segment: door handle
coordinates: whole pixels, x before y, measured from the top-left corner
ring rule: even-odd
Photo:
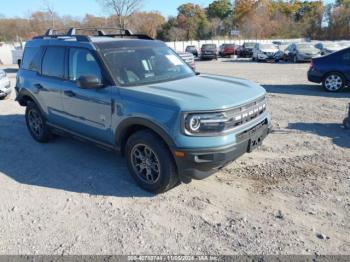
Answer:
[[[64,95],[68,96],[69,97],[73,97],[77,95],[72,91],[64,91]]]

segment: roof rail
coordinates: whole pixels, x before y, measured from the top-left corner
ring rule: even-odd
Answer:
[[[77,41],[86,42],[91,42],[90,37],[109,37],[116,38],[114,37],[127,38],[134,38],[146,40],[152,40],[154,39],[146,35],[140,34],[133,34],[130,30],[126,29],[110,27],[103,27],[99,28],[91,27],[84,28],[79,28],[59,29],[51,29],[51,28],[46,31],[45,35],[35,37],[32,39],[47,39],[51,38],[62,39],[74,37]],[[96,33],[91,35],[81,34],[77,34],[77,31],[93,32]],[[118,32],[116,33],[106,34],[104,30],[112,30]],[[58,32],[67,32],[62,34],[58,34]]]

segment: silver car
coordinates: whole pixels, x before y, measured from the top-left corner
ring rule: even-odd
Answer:
[[[295,63],[303,61],[310,61],[314,58],[322,56],[320,50],[316,48],[316,47],[309,43],[292,43],[287,49],[285,52],[286,54],[287,60],[291,61]]]
[[[10,80],[9,80],[5,71],[0,69],[0,99],[4,99],[5,98],[11,93],[11,85]]]

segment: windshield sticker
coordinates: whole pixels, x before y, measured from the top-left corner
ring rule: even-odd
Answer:
[[[176,66],[181,65],[182,65],[182,62],[177,56],[173,55],[166,55],[167,59],[174,65]]]

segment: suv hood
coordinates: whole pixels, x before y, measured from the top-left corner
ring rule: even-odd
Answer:
[[[265,89],[259,85],[250,81],[242,79],[213,75],[202,74],[204,75],[190,77],[184,79],[143,86],[121,89],[121,95],[137,96],[137,98],[148,103],[162,103],[167,106],[176,105],[183,111],[201,111],[225,109],[238,106],[252,101],[265,95],[266,93]]]

